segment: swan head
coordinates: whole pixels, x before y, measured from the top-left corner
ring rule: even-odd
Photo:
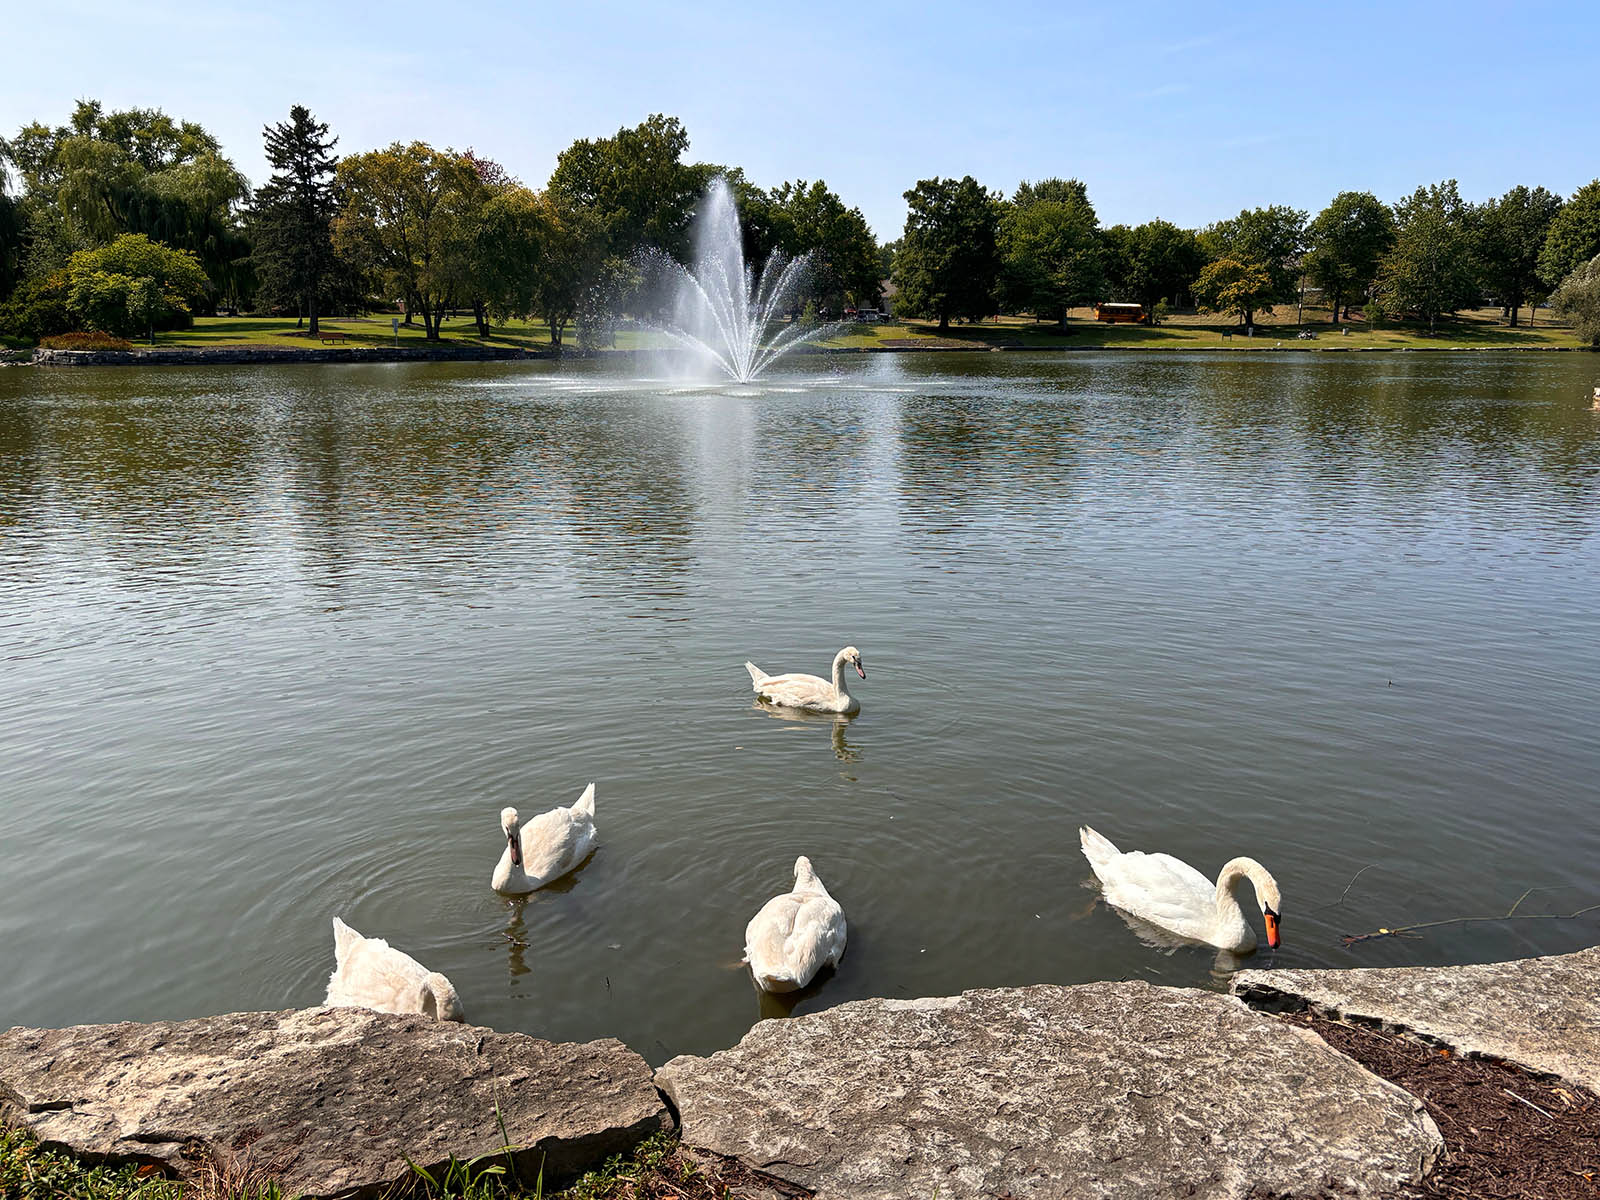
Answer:
[[[445,976],[437,972],[429,972],[421,983],[418,1009],[424,1015],[440,1021],[464,1022],[464,1013],[458,996],[453,986]]]
[[[517,809],[513,807],[505,807],[500,815],[502,829],[507,841],[507,848],[513,865],[519,867],[523,865],[520,841],[520,819]]]
[[[794,880],[797,888],[806,883],[816,881],[816,875],[810,860],[807,856],[802,855],[797,858],[794,869]]]
[[[860,652],[855,646],[845,646],[836,657],[836,662],[842,661],[854,667],[857,673],[862,679],[866,679],[867,675],[862,664]]]

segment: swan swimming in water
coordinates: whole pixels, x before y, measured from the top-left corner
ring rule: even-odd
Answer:
[[[1185,862],[1163,853],[1121,852],[1110,841],[1087,826],[1079,828],[1083,852],[1100,881],[1107,903],[1181,937],[1238,953],[1248,953],[1257,947],[1257,938],[1234,893],[1238,884],[1249,879],[1262,909],[1269,947],[1276,949],[1280,943],[1281,894],[1273,877],[1254,858],[1238,857],[1225,864],[1214,884]]]
[[[747,925],[745,958],[759,987],[770,992],[788,992],[807,986],[824,964],[836,967],[845,950],[847,930],[843,911],[815,874],[809,859],[801,855],[795,862],[793,891],[771,898]]]
[[[366,938],[335,916],[333,923],[337,966],[330,976],[324,1004],[331,1007],[363,1007],[386,1013],[422,1014],[443,1021],[464,1022],[464,1014],[454,987],[444,975],[426,969],[414,959],[379,938]]]
[[[501,825],[507,844],[492,876],[492,887],[497,891],[514,894],[531,892],[570,872],[584,861],[597,842],[594,815],[595,785],[591,782],[576,803],[570,807],[559,807],[539,815],[523,825],[516,809],[510,806],[501,811]]]
[[[859,701],[848,692],[845,683],[844,669],[847,664],[853,667],[862,680],[866,678],[859,651],[853,646],[847,646],[838,652],[833,661],[831,682],[816,676],[798,673],[770,676],[750,661],[745,662],[756,696],[773,704],[825,713],[853,714],[859,711]]]

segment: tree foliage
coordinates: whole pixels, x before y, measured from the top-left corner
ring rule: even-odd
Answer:
[[[1105,284],[1103,244],[1095,212],[1084,184],[1077,180],[1046,179],[1037,184],[1022,183],[999,219],[998,244],[1001,260],[1001,295],[1008,308],[1050,317],[1065,328],[1068,308],[1097,298]]]
[[[1134,227],[1113,226],[1104,233],[1107,283],[1112,298],[1141,302],[1147,314],[1147,320],[1153,320],[1155,307],[1162,299],[1177,305],[1192,295],[1194,283],[1207,260],[1196,233],[1157,218]]]
[[[68,270],[69,304],[74,316],[87,327],[123,336],[188,325],[194,309],[205,300],[209,280],[193,253],[170,248],[141,234],[125,234],[103,247],[74,254]]]
[[[1600,179],[1596,179],[1578,189],[1549,224],[1547,235],[1538,259],[1538,273],[1542,282],[1552,287],[1559,285],[1581,266],[1600,253]]]
[[[1551,303],[1557,314],[1573,322],[1578,338],[1600,349],[1600,253],[1570,274],[1551,296]]]
[[[1311,282],[1321,289],[1330,307],[1332,323],[1338,323],[1342,309],[1347,311],[1350,304],[1366,295],[1376,279],[1380,261],[1393,245],[1395,233],[1392,211],[1369,192],[1341,192],[1306,228],[1308,247],[1304,268]]]
[[[1194,294],[1202,307],[1210,311],[1238,315],[1244,324],[1251,325],[1254,312],[1268,306],[1268,301],[1276,294],[1270,272],[1258,261],[1224,257],[1210,262],[1201,272],[1194,285]]]
[[[1381,261],[1377,289],[1384,309],[1389,315],[1412,314],[1427,322],[1432,333],[1439,317],[1473,304],[1479,295],[1472,261],[1467,212],[1453,179],[1442,183],[1422,187],[1395,205],[1396,239],[1394,247]]]
[[[996,309],[996,287],[1000,266],[998,239],[1000,200],[969,175],[959,180],[937,178],[922,181],[904,194],[909,210],[894,267],[899,307],[911,314],[937,316],[941,331],[947,330],[952,316],[974,320],[991,315]]]
[[[1269,283],[1258,303],[1243,313],[1244,322],[1249,325],[1257,308],[1269,311],[1275,304],[1293,302],[1298,292],[1307,213],[1285,206],[1271,206],[1241,211],[1238,216],[1209,226],[1201,235],[1201,244],[1211,260],[1229,259],[1241,264],[1257,266],[1266,272]]]
[[[687,231],[696,201],[704,183],[697,171],[680,160],[689,143],[688,133],[677,119],[654,113],[637,127],[621,129],[611,137],[576,141],[562,152],[546,188],[564,210],[586,209],[605,227],[609,254],[625,258],[646,245],[659,248],[681,259],[687,250]]]
[[[1493,199],[1469,212],[1474,255],[1481,284],[1508,310],[1512,327],[1518,325],[1518,309],[1545,294],[1537,265],[1550,225],[1562,209],[1562,199],[1540,187],[1517,186],[1498,199]]]

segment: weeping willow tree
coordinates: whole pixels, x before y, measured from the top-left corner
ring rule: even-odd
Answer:
[[[249,198],[249,185],[231,161],[221,155],[219,142],[196,122],[176,121],[158,109],[135,109],[106,113],[97,101],[80,101],[68,124],[53,129],[37,123],[23,127],[8,146],[29,195],[52,204],[66,228],[67,241],[91,246],[105,245],[124,233],[137,233],[195,255],[207,275],[214,297],[243,298],[250,290],[249,246],[240,224],[240,211]]]

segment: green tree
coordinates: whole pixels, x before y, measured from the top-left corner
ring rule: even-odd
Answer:
[[[1384,308],[1389,314],[1411,313],[1427,321],[1430,333],[1435,331],[1438,318],[1474,303],[1478,294],[1473,265],[1467,211],[1453,179],[1421,188],[1395,205],[1396,239],[1394,247],[1381,261],[1377,287]]]
[[[305,106],[293,105],[287,121],[264,127],[265,153],[274,170],[270,181],[257,192],[251,222],[254,244],[253,262],[264,300],[273,305],[291,304],[309,318],[309,336],[318,337],[321,302],[345,271],[333,250],[332,225],[337,206],[334,182],[338,159],[331,153],[338,139],[329,137],[328,124],[317,122]]]
[[[1332,323],[1338,324],[1342,309],[1347,317],[1350,303],[1366,295],[1377,275],[1380,259],[1392,247],[1395,235],[1392,211],[1369,192],[1341,192],[1306,228],[1309,247],[1305,260],[1306,273],[1313,284],[1321,289],[1330,306]]]
[[[386,149],[343,158],[335,173],[342,204],[333,224],[335,247],[375,274],[391,296],[397,292],[405,299],[408,313],[421,313],[427,340],[437,340],[444,311],[460,275],[456,258],[461,238],[461,202],[469,171],[461,156],[416,141],[407,146],[397,142]]]
[[[586,209],[599,219],[607,234],[609,254],[625,257],[644,246],[654,246],[682,259],[687,247],[687,231],[696,201],[705,183],[695,169],[680,160],[690,140],[679,120],[655,113],[635,128],[623,128],[610,138],[578,140],[561,153],[546,189],[564,210]]]
[[[847,302],[875,307],[882,291],[876,240],[859,208],[846,208],[841,199],[820,180],[813,182],[800,180],[780,185],[769,194],[769,216],[779,247],[789,256],[812,255],[805,293],[822,306],[838,313]]]
[[[1549,224],[1544,245],[1539,255],[1538,272],[1541,280],[1552,288],[1561,284],[1579,267],[1589,262],[1593,256],[1600,253],[1600,178],[1578,189]]]
[[[998,244],[1001,260],[1001,296],[1009,309],[1051,317],[1064,329],[1070,307],[1096,298],[1104,287],[1104,254],[1098,220],[1084,185],[1078,180],[1046,179],[1037,184],[1022,183],[999,219]]]
[[[531,313],[535,305],[548,234],[547,207],[533,191],[514,182],[495,191],[470,216],[467,230],[475,303],[481,335],[488,337],[488,318],[504,321]]]
[[[1194,282],[1207,261],[1196,234],[1164,220],[1155,219],[1135,227],[1115,226],[1105,231],[1108,287],[1116,298],[1138,301],[1144,306],[1147,324],[1153,322],[1156,305],[1165,298],[1174,305],[1192,295]]]
[[[1571,320],[1580,339],[1600,349],[1600,253],[1567,277],[1551,296],[1551,303],[1557,314]]]
[[[195,307],[205,299],[209,280],[193,253],[168,247],[141,234],[124,234],[104,247],[74,253],[68,270],[70,307],[86,326],[123,336],[148,331],[152,340],[155,329],[186,326]]]
[[[1517,327],[1519,309],[1525,303],[1532,304],[1545,293],[1537,267],[1550,225],[1562,208],[1562,199],[1541,187],[1531,189],[1519,185],[1498,199],[1491,200],[1471,211],[1470,224],[1476,265],[1482,286],[1494,294],[1509,314],[1509,325]]]
[[[608,261],[615,258],[608,253],[610,234],[602,218],[589,209],[567,206],[548,192],[541,197],[544,240],[535,290],[535,300],[550,329],[551,345],[559,351],[562,346],[565,327],[577,317],[588,294],[600,279]]]
[[[1252,317],[1257,310],[1268,307],[1268,301],[1275,293],[1270,272],[1257,261],[1223,257],[1210,262],[1201,272],[1194,285],[1194,293],[1201,306],[1208,311],[1236,314],[1246,326],[1253,324]]]
[[[1230,259],[1242,264],[1258,266],[1267,273],[1269,284],[1258,303],[1243,313],[1244,324],[1251,325],[1256,308],[1270,312],[1274,305],[1296,300],[1301,273],[1306,213],[1283,205],[1241,211],[1237,217],[1216,223],[1202,232],[1201,243],[1211,260]]]
[[[897,306],[912,314],[938,316],[940,331],[947,331],[952,316],[978,320],[995,312],[996,288],[1000,266],[998,239],[1000,199],[968,175],[960,180],[938,178],[921,181],[904,195],[910,207],[895,264]]]

